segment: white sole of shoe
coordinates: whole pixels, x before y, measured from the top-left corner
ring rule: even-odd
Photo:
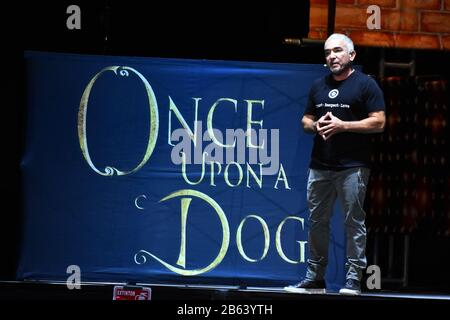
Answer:
[[[288,287],[284,287],[284,290],[288,292],[294,293],[309,294],[326,294],[326,289],[310,289],[298,288]]]
[[[361,294],[361,292],[357,290],[353,290],[344,288],[342,289],[340,289],[339,294],[343,295],[356,296]]]

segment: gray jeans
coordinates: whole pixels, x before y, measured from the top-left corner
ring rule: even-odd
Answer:
[[[309,257],[306,278],[314,280],[321,280],[325,278],[325,273],[328,261],[328,253],[330,221],[335,201],[338,197],[343,210],[346,238],[346,279],[361,280],[362,270],[366,268],[367,264],[365,253],[366,241],[365,214],[363,207],[367,185],[371,169],[360,167],[338,171],[310,169],[307,188],[307,196],[310,213],[309,220]]]

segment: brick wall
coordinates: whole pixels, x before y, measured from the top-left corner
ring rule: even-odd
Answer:
[[[356,45],[428,49],[450,50],[450,0],[336,0],[335,32],[344,33],[350,36]],[[311,0],[309,39],[327,39],[328,0]],[[378,5],[381,10],[381,30],[368,30],[366,23],[370,15],[366,11],[369,5]]]

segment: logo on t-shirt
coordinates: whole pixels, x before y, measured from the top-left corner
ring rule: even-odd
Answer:
[[[333,99],[334,98],[338,96],[339,92],[337,89],[335,89],[331,90],[328,94],[329,98]]]

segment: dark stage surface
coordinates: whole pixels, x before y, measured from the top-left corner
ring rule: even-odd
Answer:
[[[171,301],[226,301],[230,300],[251,301],[296,301],[309,303],[314,301],[331,302],[341,301],[342,302],[381,303],[385,302],[402,304],[419,303],[429,303],[450,304],[450,294],[431,292],[416,292],[410,291],[398,292],[386,290],[366,290],[359,296],[344,296],[337,293],[315,294],[299,294],[285,292],[282,287],[253,287],[241,288],[233,286],[183,285],[139,284],[137,285],[152,288],[152,300]],[[92,300],[101,301],[113,301],[113,289],[115,285],[125,286],[125,283],[88,283],[82,284],[80,289],[69,290],[65,283],[2,281],[0,285],[0,300],[7,301],[36,301],[55,300],[88,301]]]

